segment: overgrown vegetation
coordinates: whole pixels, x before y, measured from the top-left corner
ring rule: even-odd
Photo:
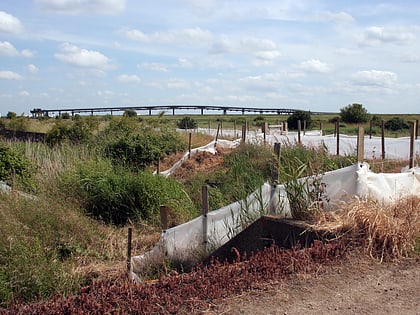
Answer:
[[[341,121],[345,122],[346,123],[365,123],[369,121],[369,115],[367,109],[361,104],[354,103],[346,106],[340,109],[340,115]]]
[[[170,208],[169,225],[177,225],[197,215],[201,206],[201,185],[209,185],[210,210],[217,209],[230,203],[244,198],[274,176],[281,183],[295,180],[295,184],[302,185],[296,180],[303,176],[313,179],[302,186],[290,186],[287,191],[292,200],[295,195],[296,217],[306,218],[322,195],[322,186],[317,186],[318,174],[355,163],[355,157],[331,157],[323,147],[309,149],[290,143],[282,144],[279,162],[269,146],[242,144],[237,150],[224,154],[223,165],[208,172],[191,172],[189,177],[170,179],[150,174],[156,162],[166,156],[186,149],[186,140],[174,132],[175,124],[168,124],[168,118],[161,116],[144,119],[127,115],[127,117],[89,117],[75,116],[71,119],[51,119],[43,117],[38,126],[48,129],[48,144],[36,143],[0,142],[0,178],[11,184],[11,175],[15,173],[18,189],[38,194],[26,197],[0,193],[0,220],[8,224],[0,224],[0,307],[12,301],[20,302],[46,299],[56,293],[64,295],[77,292],[80,287],[89,284],[101,274],[117,269],[120,275],[126,251],[126,226],[134,226],[138,234],[134,241],[134,249],[140,252],[153,245],[159,236],[159,206],[164,204]],[[2,120],[5,128],[13,127],[17,120],[22,127],[30,129],[30,119],[25,117],[13,117]],[[233,120],[222,116],[224,123],[233,125]],[[245,122],[245,117],[235,117],[235,122]],[[248,218],[244,217],[237,224],[245,222]]]

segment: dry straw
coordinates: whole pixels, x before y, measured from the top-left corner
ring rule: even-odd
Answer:
[[[414,196],[398,200],[394,203],[387,205],[382,205],[377,202],[370,200],[355,199],[353,202],[345,204],[339,210],[331,212],[319,212],[317,213],[315,226],[332,231],[346,231],[340,236],[357,241],[365,245],[367,252],[373,257],[381,261],[386,260],[393,260],[408,256],[415,248],[416,241],[420,236],[420,197]]]

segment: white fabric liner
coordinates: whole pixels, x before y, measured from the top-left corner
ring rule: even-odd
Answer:
[[[202,215],[190,221],[162,232],[160,239],[152,250],[142,255],[132,257],[131,262],[132,270],[131,274],[133,279],[140,281],[139,275],[147,265],[167,257],[171,260],[177,262],[196,260],[203,258],[213,250],[224,244],[231,238],[242,230],[243,212],[247,213],[248,222],[257,219],[264,213],[274,213],[282,217],[291,217],[290,210],[286,192],[283,185],[270,186],[267,182],[245,199],[210,212],[206,216]],[[333,171],[324,173],[321,180],[325,185],[325,192],[323,196],[323,205],[326,210],[332,210],[340,203],[352,200],[356,197],[378,201],[381,204],[387,204],[407,196],[420,195],[420,168],[415,168],[399,173],[374,173],[370,171],[368,163],[356,163],[354,165]],[[191,154],[204,151],[215,153],[215,142],[211,141],[208,145],[192,150]],[[399,152],[399,159],[403,156],[399,150],[409,145],[403,137],[401,146],[397,140],[387,142],[396,144],[395,155]],[[218,140],[217,145],[228,147],[236,147],[240,141]],[[170,169],[160,174],[168,177],[175,169],[181,165],[183,160],[189,156],[187,152],[183,158]],[[341,136],[341,144],[344,139],[351,139],[347,151],[352,154],[353,138]],[[311,139],[305,143],[315,146],[321,144],[311,137],[306,137],[302,139]],[[323,141],[332,137],[322,137]],[[369,142],[365,140],[365,146]],[[275,142],[279,142],[277,138]]]

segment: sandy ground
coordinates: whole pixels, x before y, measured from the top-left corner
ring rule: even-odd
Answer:
[[[324,267],[315,274],[297,274],[292,279],[278,283],[273,283],[248,293],[219,301],[212,305],[206,314],[342,314],[389,314],[408,315],[415,314],[420,315],[420,257],[410,258],[398,263],[380,263],[369,258],[349,257],[335,265]]]

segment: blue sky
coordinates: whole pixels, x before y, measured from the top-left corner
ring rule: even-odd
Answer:
[[[352,103],[362,103],[370,113],[420,113],[420,6],[417,1],[308,1],[188,0],[146,1],[118,0],[2,0],[0,4],[0,112],[3,116],[9,111],[28,114],[34,108],[52,109],[93,107],[180,104],[221,105],[268,108],[294,108],[315,111],[338,112],[340,108]]]

